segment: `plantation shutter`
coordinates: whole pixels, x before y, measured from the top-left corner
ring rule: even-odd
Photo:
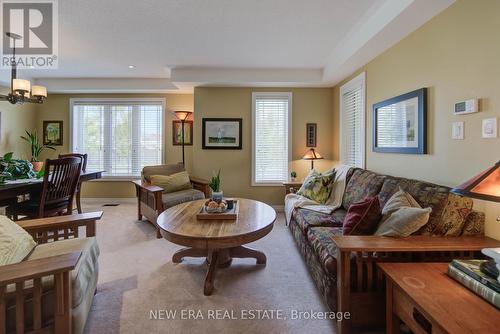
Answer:
[[[289,134],[291,99],[291,95],[288,93],[264,94],[254,93],[253,100],[253,104],[254,108],[253,113],[254,118],[253,123],[254,131],[253,152],[254,156],[253,179],[253,184],[276,184],[284,182],[288,179],[289,161]]]
[[[163,101],[92,101],[74,101],[72,111],[72,151],[79,153],[88,153],[88,159],[87,170],[105,170],[104,176],[121,177],[137,177],[145,165],[162,165],[163,139]]]
[[[341,162],[347,165],[364,168],[364,143],[365,139],[364,114],[364,75],[363,80],[356,78],[341,88]]]

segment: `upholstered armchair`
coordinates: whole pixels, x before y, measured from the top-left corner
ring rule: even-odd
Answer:
[[[16,223],[30,234],[37,244],[25,259],[17,263],[0,266],[0,333],[72,333],[82,334],[97,286],[99,250],[95,236],[95,223],[102,217],[102,212],[88,213],[20,221]],[[78,238],[79,228],[86,229],[85,238]]]
[[[185,171],[184,165],[180,163],[178,164],[173,164],[153,166],[147,166],[143,168],[141,180],[134,180],[133,182],[136,188],[136,193],[138,204],[138,220],[142,220],[143,216],[157,228],[157,237],[162,238],[156,222],[159,215],[166,209],[181,203],[205,198],[209,196],[208,181],[190,176],[192,188],[169,193],[164,193],[164,189],[160,187],[151,184],[151,176],[156,175],[171,175]]]

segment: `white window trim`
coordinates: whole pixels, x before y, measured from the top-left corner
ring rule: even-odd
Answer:
[[[255,143],[256,133],[255,119],[256,117],[255,104],[255,100],[259,97],[265,97],[288,98],[288,175],[290,172],[290,164],[292,160],[292,116],[293,112],[292,106],[293,96],[292,92],[252,92],[252,164],[251,185],[259,187],[260,186],[268,187],[271,186],[283,186],[283,183],[267,183],[255,182],[255,155],[256,147]]]
[[[365,168],[366,156],[366,111],[365,107],[366,103],[366,86],[365,82],[366,72],[363,72],[358,75],[345,84],[340,87],[339,105],[340,105],[339,112],[340,116],[339,123],[339,145],[340,158],[341,164],[345,159],[345,154],[343,140],[343,134],[342,130],[343,126],[343,113],[344,108],[343,101],[343,95],[354,88],[361,86],[362,88],[362,94],[363,98],[362,107],[363,112],[361,116],[361,125],[362,129],[361,134],[361,145],[360,145],[362,153],[361,156],[361,168]]]
[[[162,142],[163,146],[162,159],[162,164],[165,164],[166,158],[166,151],[165,147],[166,143],[165,138],[166,138],[165,131],[166,127],[165,124],[166,98],[70,98],[69,103],[69,113],[70,123],[69,134],[70,132],[69,141],[69,149],[71,153],[73,150],[74,137],[73,128],[74,123],[73,114],[74,103],[105,102],[119,102],[157,102],[161,103],[162,107],[162,115],[161,119],[162,125]],[[98,181],[127,181],[136,180],[141,177],[127,176],[104,176]]]

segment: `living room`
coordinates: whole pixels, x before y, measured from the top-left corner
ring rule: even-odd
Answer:
[[[493,0],[408,0],[227,2],[223,1],[32,1],[2,0],[2,65],[0,69],[0,332],[111,333],[172,333],[220,331],[230,333],[442,333],[494,333],[500,324],[500,156],[498,131],[500,71],[500,2]]]

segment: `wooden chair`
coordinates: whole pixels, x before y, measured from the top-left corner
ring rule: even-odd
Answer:
[[[88,154],[72,153],[68,153],[66,154],[59,154],[59,158],[74,157],[78,157],[82,159],[82,172],[85,173],[88,159]],[[75,193],[77,209],[78,213],[82,213],[81,202],[81,188],[82,184],[80,181],[77,186],[76,193]]]
[[[63,334],[72,333],[77,334],[82,333],[87,319],[89,308],[96,290],[98,273],[97,261],[91,268],[91,255],[89,245],[95,245],[96,221],[102,218],[102,212],[93,212],[89,213],[20,221],[16,223],[30,234],[38,244],[28,258],[19,263],[0,266],[0,333],[52,333]],[[77,290],[82,296],[83,301],[76,305],[73,296],[77,294],[74,289],[82,289],[82,285],[75,282],[79,275],[71,271],[83,270],[83,266],[91,269],[91,283],[84,285],[86,290]],[[79,226],[85,228],[86,234],[85,238],[77,238],[78,235],[70,235],[64,232],[71,230],[78,231]],[[43,249],[37,253],[38,247]]]
[[[6,215],[14,218],[12,220],[18,220],[19,215],[25,216],[29,218],[39,218],[57,215],[68,214],[72,212],[74,194],[79,181],[82,163],[82,159],[78,157],[65,158],[52,160],[47,159],[45,163],[45,172],[41,194],[39,198],[35,198],[6,207]]]

